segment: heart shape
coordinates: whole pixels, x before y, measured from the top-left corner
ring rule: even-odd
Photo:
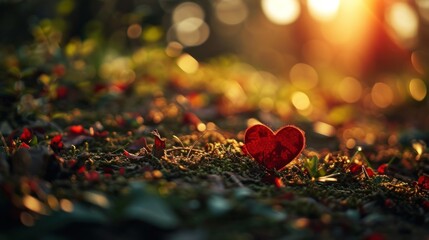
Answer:
[[[275,132],[266,126],[261,124],[257,124],[247,129],[245,133],[245,146],[248,153],[259,163],[263,165],[268,169],[272,169],[281,170],[301,153],[305,146],[305,136],[302,130],[294,126],[290,125],[283,127]]]

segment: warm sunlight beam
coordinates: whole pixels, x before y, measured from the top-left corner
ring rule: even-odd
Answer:
[[[262,0],[261,5],[262,3],[262,9],[267,18],[273,23],[281,25],[285,25],[293,23],[298,17],[300,13],[301,9],[299,2],[296,0]]]

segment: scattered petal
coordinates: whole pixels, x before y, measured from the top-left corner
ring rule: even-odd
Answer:
[[[64,144],[62,140],[62,135],[57,135],[53,137],[50,142],[50,147],[51,147],[53,151],[57,152],[62,150],[64,148]]]
[[[418,186],[425,190],[429,190],[429,176],[423,175],[418,178]]]
[[[385,175],[388,169],[389,165],[387,163],[383,163],[385,164],[380,165],[377,170],[378,174],[380,174]]]
[[[155,129],[152,133],[155,137],[155,142],[152,151],[152,155],[159,159],[163,157],[165,153],[166,143],[165,144],[165,139],[161,137],[158,131],[156,130]]]
[[[143,158],[143,156],[139,156],[128,152],[127,150],[123,150],[124,155],[128,158],[131,159],[139,159]]]
[[[85,130],[83,126],[81,125],[74,125],[69,127],[69,133],[73,135],[80,135],[85,134]]]
[[[27,144],[32,140],[33,136],[32,132],[27,128],[24,128],[22,133],[19,138],[22,142],[27,143]]]

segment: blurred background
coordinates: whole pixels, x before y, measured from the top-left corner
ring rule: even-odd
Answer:
[[[164,96],[197,113],[199,117],[211,119],[256,111],[258,119],[275,122],[308,121],[317,133],[328,136],[336,134],[336,127],[371,117],[398,128],[428,129],[428,102],[427,98],[429,58],[429,0],[362,0],[358,1],[338,0],[239,0],[183,1],[172,0],[96,1],[70,0],[50,1],[0,0],[0,48],[5,80],[2,86],[18,93],[17,112],[34,111],[35,106],[27,101],[41,99],[43,95],[25,92],[32,80],[40,84],[48,102],[65,98],[78,102],[82,100],[92,103],[102,94],[136,96]],[[372,131],[359,126],[352,138],[371,144],[377,136],[359,133]],[[357,141],[348,144],[353,148]],[[347,133],[340,133],[347,140]],[[73,89],[80,93],[73,95]]]

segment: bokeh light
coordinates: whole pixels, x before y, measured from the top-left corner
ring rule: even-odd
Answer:
[[[177,60],[177,64],[181,70],[182,69],[185,72],[189,74],[193,74],[194,73],[198,70],[199,64],[197,60],[190,55],[185,53],[186,54],[182,54]]]
[[[311,66],[307,64],[301,63],[296,63],[291,69],[289,74],[292,84],[299,88],[306,90],[313,88],[317,85],[318,81],[318,75],[315,69]]]
[[[285,25],[293,23],[299,17],[301,10],[301,6],[297,0],[262,0],[261,3],[262,9],[266,17],[273,23],[281,25]]]
[[[424,20],[424,21],[429,22],[429,1],[425,0],[415,0],[416,4],[417,4],[420,15]]]
[[[307,7],[308,5],[309,12],[313,18],[319,21],[329,21],[333,20],[336,16],[338,12],[340,5],[340,0],[323,0],[325,1],[317,0],[308,0],[307,3]]]
[[[246,19],[248,15],[248,11],[247,7],[243,1],[244,0],[221,0],[217,2],[216,2],[214,6],[217,19],[221,22],[228,25],[236,25],[241,23],[246,20]]]
[[[176,24],[190,18],[195,18],[203,20],[205,16],[204,10],[203,10],[199,4],[192,2],[185,2],[180,4],[175,8],[173,12],[172,17],[173,24]]]
[[[309,98],[304,92],[299,91],[292,93],[291,99],[293,106],[299,110],[304,111],[309,109],[311,105],[310,99]]]
[[[142,32],[142,28],[141,25],[137,24],[132,24],[128,27],[127,32],[127,36],[132,39],[136,39],[139,38]]]
[[[418,17],[415,11],[407,3],[403,2],[396,2],[387,10],[386,17],[387,22],[393,30],[395,34],[404,45],[410,46],[413,44],[417,35],[419,25],[418,22]]]
[[[208,38],[210,34],[210,29],[208,24],[204,21],[205,15],[204,10],[199,4],[192,2],[185,2],[178,5],[174,10],[172,15],[172,19],[173,25],[169,30],[167,34],[167,42],[178,40],[182,45],[190,47],[194,46],[198,46],[204,43]]]
[[[340,82],[337,86],[338,95],[340,96],[343,101],[348,103],[352,103],[356,102],[361,98],[363,90],[361,83],[356,79],[351,77],[347,77],[340,81]]]
[[[427,94],[427,87],[424,81],[420,79],[416,78],[413,78],[409,83],[409,90],[410,94],[414,100],[419,101],[420,101],[424,100]]]
[[[385,108],[389,106],[393,103],[394,97],[393,91],[389,85],[385,83],[381,82],[379,82],[373,85],[371,92],[371,98],[373,102],[377,107],[381,108]]]

